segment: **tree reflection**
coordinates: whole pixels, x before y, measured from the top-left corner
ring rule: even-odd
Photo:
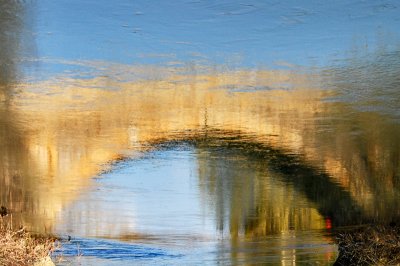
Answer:
[[[285,154],[273,148],[255,143],[244,142],[239,138],[235,141],[220,138],[198,143],[200,151],[198,158],[199,162],[199,177],[206,193],[215,206],[219,230],[228,228],[233,237],[237,236],[241,231],[243,235],[262,236],[279,233],[284,231],[316,228],[325,229],[326,225],[324,218],[329,219],[332,226],[355,224],[367,218],[363,216],[363,211],[352,198],[349,192],[335,182],[321,169],[312,168],[295,156]],[[303,205],[298,204],[303,201]]]
[[[27,218],[32,225],[36,223],[39,228],[48,227],[43,221],[41,215],[35,215],[37,207],[35,192],[36,185],[35,178],[36,165],[32,161],[29,155],[29,150],[26,138],[24,135],[24,127],[19,123],[20,115],[16,112],[12,102],[16,87],[19,81],[22,56],[27,54],[27,52],[33,50],[35,46],[29,28],[32,27],[30,19],[31,5],[22,1],[0,1],[0,126],[0,145],[1,149],[0,156],[0,205],[5,206],[10,210],[10,214],[2,219],[11,222],[9,226],[21,226]]]

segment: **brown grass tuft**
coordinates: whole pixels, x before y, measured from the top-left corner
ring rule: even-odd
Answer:
[[[5,226],[1,218],[0,221],[0,265],[31,265],[50,255],[56,247],[56,239],[53,237],[36,236],[31,234],[24,229],[13,230]]]
[[[369,226],[356,229],[338,234],[337,240],[339,247],[339,255],[335,265],[395,265],[400,263],[400,226],[387,226],[377,225],[375,226]]]

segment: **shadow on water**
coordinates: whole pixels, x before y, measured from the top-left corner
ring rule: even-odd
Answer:
[[[236,171],[241,174],[240,168],[249,168],[266,173],[273,172],[275,178],[293,187],[304,195],[311,202],[315,205],[319,213],[325,217],[329,223],[328,230],[336,227],[357,225],[378,222],[389,223],[400,218],[397,213],[383,214],[383,218],[373,217],[364,214],[362,207],[353,198],[347,188],[341,185],[321,168],[310,165],[299,155],[286,152],[253,140],[247,140],[238,132],[225,132],[218,130],[209,130],[206,134],[202,133],[188,140],[175,141],[167,141],[156,146],[163,149],[170,149],[183,144],[193,145],[198,150],[205,151],[209,159],[203,156],[201,160],[206,162],[198,170],[205,173],[218,172],[219,175],[200,175],[200,179],[209,179],[213,178],[224,179],[233,179]],[[255,213],[248,214],[249,218],[243,225],[245,229],[250,231],[257,226],[257,220],[251,218],[259,216]],[[219,194],[224,195],[223,188],[218,188],[218,194],[215,187],[207,189],[214,191],[217,202]],[[223,181],[212,180],[215,186],[227,184]],[[255,206],[253,212],[262,211],[262,206]],[[219,228],[223,229],[225,227],[222,223]],[[225,188],[231,190],[235,186]],[[245,188],[239,186],[240,191]],[[281,228],[276,228],[277,233]],[[227,173],[221,173],[224,169]],[[230,190],[227,194],[233,194]],[[237,232],[230,232],[237,235]]]
[[[199,141],[194,141],[196,148],[202,149],[206,149],[211,158],[221,158],[221,166],[217,164],[206,166],[224,169],[234,169],[242,167],[247,164],[262,172],[274,172],[276,177],[281,181],[292,186],[297,190],[305,195],[307,199],[315,205],[319,213],[329,220],[333,227],[339,226],[354,225],[371,222],[370,218],[363,216],[363,212],[358,205],[352,198],[349,192],[332,179],[323,169],[319,169],[308,164],[297,155],[293,154],[287,154],[274,148],[255,142],[246,142],[238,134],[235,138],[231,131],[228,138],[223,136],[226,135],[222,133],[220,137],[209,138]],[[244,226],[248,231],[257,226],[257,220],[249,220]],[[223,160],[226,156],[236,158],[235,160]],[[262,206],[258,206],[253,210],[258,211],[262,211]],[[257,214],[249,214],[249,217],[257,217]],[[224,175],[219,178],[230,178]],[[230,171],[231,175],[234,171]]]

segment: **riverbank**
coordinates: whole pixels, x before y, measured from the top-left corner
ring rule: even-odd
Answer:
[[[400,262],[400,226],[393,224],[389,225],[379,225],[367,226],[349,230],[338,233],[337,238],[339,253],[339,255],[334,265],[398,265]]]
[[[0,265],[21,265],[50,266],[55,264],[51,260],[50,255],[56,248],[56,238],[49,236],[38,236],[27,232],[24,228],[15,230],[11,228],[3,221],[3,217],[1,217],[0,224]]]

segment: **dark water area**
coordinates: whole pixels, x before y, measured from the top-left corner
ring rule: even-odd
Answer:
[[[171,1],[33,1],[0,1],[0,205],[8,208],[10,214],[2,218],[10,226],[24,226],[35,232],[61,235],[63,247],[54,256],[64,255],[59,265],[173,265],[333,264],[337,256],[336,233],[341,229],[359,225],[399,223],[400,183],[400,7],[396,1],[336,1],[332,3],[285,1]]]

